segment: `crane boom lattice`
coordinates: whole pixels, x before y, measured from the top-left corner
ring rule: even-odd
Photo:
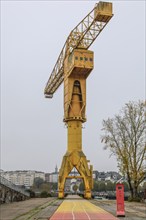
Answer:
[[[84,49],[88,49],[107,24],[113,15],[112,14],[112,7],[111,3],[107,5],[105,2],[99,2],[99,3],[95,5],[94,9],[73,29],[70,33],[65,43],[61,52],[55,65],[48,81],[46,85],[44,93],[46,97],[52,98],[54,93],[58,88],[60,86],[64,79],[64,61],[67,55],[68,55],[72,53],[74,49],[80,49],[80,48]]]

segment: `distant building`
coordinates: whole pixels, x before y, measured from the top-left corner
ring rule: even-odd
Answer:
[[[45,181],[48,182],[57,183],[58,181],[58,173],[59,175],[57,166],[56,164],[55,171],[55,172],[50,173],[46,173],[45,176]]]
[[[45,180],[46,182],[50,182],[50,173],[45,173]]]
[[[94,170],[93,173],[93,178],[94,180],[98,179],[99,172],[96,170]]]
[[[114,171],[109,171],[111,172],[98,172],[98,176],[97,174],[96,180],[101,181],[109,181],[107,180],[114,182],[115,182],[121,178],[122,176],[118,173]]]
[[[51,173],[46,173],[39,171],[24,170],[10,171],[6,171],[0,170],[0,175],[4,177],[6,179],[10,181],[16,185],[21,186],[25,186],[26,188],[30,188],[33,184],[34,183],[34,179],[38,177],[43,179],[44,181],[52,183],[57,183],[58,181],[59,172],[58,171],[57,165],[56,164],[55,171]],[[93,173],[93,179],[99,181],[108,181],[117,182],[120,178],[121,180],[121,175],[118,173],[114,171],[106,172],[99,172],[96,170],[94,170]],[[79,184],[81,180],[82,179],[68,179],[66,180],[65,189],[66,191],[70,191],[71,189],[72,180],[77,183]],[[70,176],[79,176],[79,174],[77,170],[75,169],[73,169],[69,175]]]
[[[3,171],[1,172],[1,176],[2,176],[9,181],[16,185],[21,186],[25,186],[26,188],[30,188],[33,184],[35,178],[38,177],[43,179],[44,181],[45,179],[45,173],[40,171],[22,170],[24,171],[20,170],[16,170],[18,171]]]
[[[101,181],[105,181],[106,176],[105,172],[99,172],[98,176],[98,180]]]

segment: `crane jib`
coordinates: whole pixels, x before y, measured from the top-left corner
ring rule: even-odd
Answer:
[[[54,93],[62,83],[64,79],[64,61],[66,57],[67,56],[71,54],[74,50],[75,49],[83,49],[87,50],[95,40],[107,24],[112,17],[113,16],[112,11],[112,3],[102,2],[98,2],[95,6],[93,10],[80,22],[70,33],[65,43],[56,63],[47,83],[44,91],[45,97],[50,98],[52,98]]]

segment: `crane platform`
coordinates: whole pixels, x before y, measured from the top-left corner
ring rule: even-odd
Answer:
[[[51,220],[98,220],[96,219],[105,220],[119,220],[119,219],[101,208],[96,206],[88,201],[89,200],[81,199],[81,197],[75,195],[71,195],[65,199],[53,215],[50,219]]]

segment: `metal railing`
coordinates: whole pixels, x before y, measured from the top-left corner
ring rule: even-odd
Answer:
[[[11,189],[24,195],[29,197],[30,195],[30,193],[25,191],[24,189],[23,189],[18,186],[17,186],[3,177],[0,175],[0,184],[5,186]]]

